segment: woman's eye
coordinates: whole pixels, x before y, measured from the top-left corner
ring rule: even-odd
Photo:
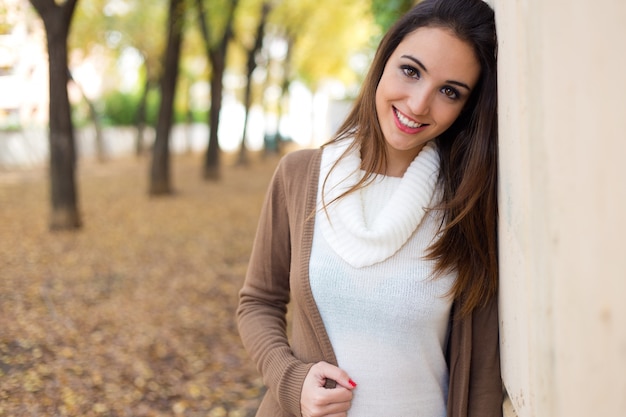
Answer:
[[[458,91],[450,87],[445,87],[440,91],[447,97],[452,99],[456,99],[460,97],[459,96]]]
[[[401,67],[404,74],[408,77],[415,78],[419,78],[420,75],[418,70],[411,66],[405,65]]]

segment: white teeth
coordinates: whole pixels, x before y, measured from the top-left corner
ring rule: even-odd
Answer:
[[[394,109],[397,116],[400,122],[404,125],[410,128],[418,128],[422,126],[422,124],[414,122],[403,115],[396,109]]]

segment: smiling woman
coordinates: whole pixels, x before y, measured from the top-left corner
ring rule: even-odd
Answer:
[[[494,417],[503,414],[498,344],[497,287],[497,238],[496,34],[493,10],[481,0],[423,0],[396,23],[383,38],[355,105],[333,139],[320,149],[299,151],[287,155],[278,167],[268,191],[238,309],[239,330],[244,344],[259,368],[269,389],[256,416],[347,416]],[[287,335],[286,310],[291,302],[293,335]]]
[[[470,44],[461,40],[448,29],[433,27],[422,27],[410,34],[400,43],[387,62],[376,91],[376,107],[378,120],[386,142],[387,162],[386,171],[381,174],[401,177],[425,144],[447,130],[457,118],[467,101],[480,73],[480,66]]]

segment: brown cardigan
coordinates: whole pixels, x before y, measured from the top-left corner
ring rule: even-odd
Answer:
[[[274,175],[265,200],[244,285],[241,290],[237,319],[242,341],[255,362],[269,389],[258,410],[257,417],[286,417],[301,416],[300,405],[301,387],[310,367],[316,362],[324,361],[337,365],[337,361],[309,285],[309,259],[312,245],[314,218],[311,214],[315,209],[322,150],[297,150],[283,158]],[[466,317],[455,319],[456,309],[453,303],[450,335],[447,356],[450,378],[447,412],[448,417],[502,417],[502,392],[499,355],[497,299],[493,299],[487,307],[477,309]],[[291,300],[290,311],[292,315],[291,338],[287,336],[287,305]]]

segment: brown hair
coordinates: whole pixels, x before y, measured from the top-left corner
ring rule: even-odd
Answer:
[[[443,191],[443,200],[437,208],[444,214],[440,237],[429,249],[427,257],[436,261],[436,273],[440,274],[454,270],[459,275],[451,291],[455,300],[461,301],[461,313],[469,313],[476,307],[485,304],[497,291],[498,272],[497,211],[497,91],[496,64],[497,42],[493,10],[482,0],[424,0],[397,21],[382,39],[364,83],[351,111],[331,143],[354,137],[350,151],[357,147],[361,149],[362,167],[367,174],[348,193],[361,188],[382,169],[387,168],[385,140],[378,121],[375,102],[376,91],[387,61],[398,45],[409,34],[421,27],[438,27],[450,29],[459,38],[472,46],[481,67],[480,78],[462,113],[448,130],[435,139],[441,161],[440,180]]]

